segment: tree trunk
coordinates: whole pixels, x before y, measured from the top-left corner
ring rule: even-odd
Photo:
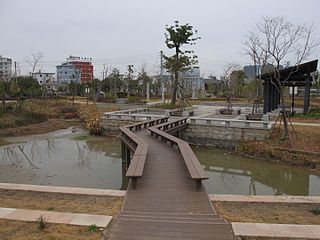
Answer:
[[[6,110],[6,100],[5,102],[6,94],[6,84],[5,86],[6,83],[4,79],[3,82],[3,87],[2,102],[2,108],[4,113]]]
[[[284,92],[280,91],[281,107],[282,111],[282,115],[284,126],[285,136],[284,136],[286,139],[289,135],[288,121],[285,107],[284,102],[284,98],[283,93]]]
[[[176,104],[177,89],[178,85],[178,73],[176,70],[173,83],[172,88],[172,93],[171,104],[174,105]]]

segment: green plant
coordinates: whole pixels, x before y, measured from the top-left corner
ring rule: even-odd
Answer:
[[[56,208],[53,207],[50,207],[46,210],[48,211],[52,211]]]
[[[47,226],[47,220],[42,214],[37,220],[36,222],[38,225],[39,230],[44,230]]]
[[[98,231],[98,227],[94,224],[89,226],[87,227],[89,228],[87,228],[89,232],[93,233],[91,232],[97,232]]]
[[[315,215],[320,215],[320,207],[315,207],[317,208],[313,208],[312,210],[309,211],[311,212]]]

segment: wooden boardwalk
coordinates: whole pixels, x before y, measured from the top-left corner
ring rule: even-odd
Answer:
[[[143,176],[138,180],[138,189],[132,190],[129,186],[122,210],[112,223],[110,228],[107,233],[107,239],[118,240],[157,240],[172,239],[176,240],[207,239],[215,239],[224,240],[235,239],[233,234],[231,225],[222,220],[215,212],[211,204],[205,191],[195,191],[195,181],[191,179],[185,163],[179,151],[175,148],[173,148],[150,135],[145,128],[134,133],[149,144],[148,152],[143,172]]]

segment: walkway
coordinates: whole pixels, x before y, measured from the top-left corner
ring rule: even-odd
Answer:
[[[108,239],[152,240],[173,239],[177,240],[200,239],[217,239],[221,240],[226,239],[234,239],[231,224],[228,224],[215,213],[207,194],[204,190],[200,192],[195,192],[195,182],[191,180],[183,158],[177,150],[151,136],[145,128],[135,133],[149,144],[149,148],[142,178],[138,179],[138,188],[134,190],[129,189],[121,212],[110,226],[112,226],[108,233]]]

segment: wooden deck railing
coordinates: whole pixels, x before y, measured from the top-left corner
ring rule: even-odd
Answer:
[[[126,173],[126,177],[130,178],[132,181],[132,188],[136,190],[137,184],[137,179],[143,175],[143,171],[148,151],[149,144],[140,138],[132,131],[135,130],[139,130],[143,127],[145,128],[156,125],[155,124],[167,122],[169,117],[165,117],[158,119],[139,123],[130,125],[125,127],[120,127],[120,133],[121,131],[120,137],[123,143],[127,145],[134,154],[133,155],[128,169]]]
[[[155,126],[148,129],[151,133],[151,135],[161,139],[164,143],[169,142],[171,146],[177,146],[184,160],[190,175],[191,179],[196,180],[196,189],[200,192],[202,185],[201,181],[209,178],[202,167],[194,153],[189,144],[182,140],[171,135],[166,132],[171,128],[175,128],[182,124],[186,124],[187,117],[176,121]]]

